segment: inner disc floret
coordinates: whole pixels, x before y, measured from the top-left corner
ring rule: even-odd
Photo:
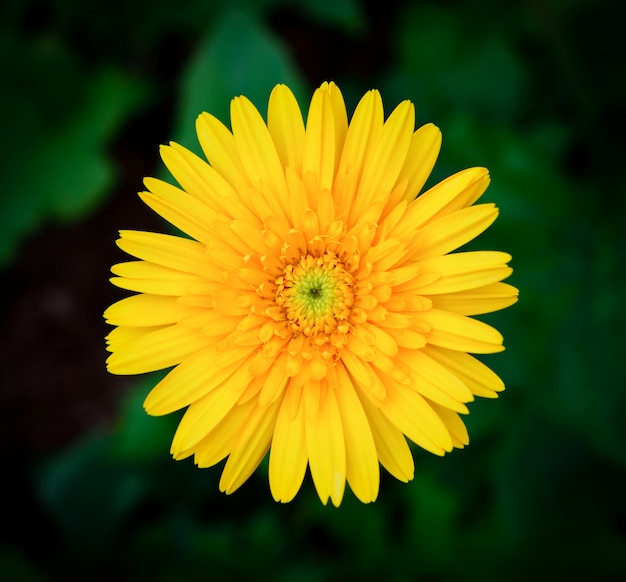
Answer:
[[[287,264],[283,275],[276,280],[276,301],[285,317],[287,325],[292,332],[301,332],[308,336],[314,336],[320,334],[330,334],[334,332],[347,333],[349,329],[350,310],[354,304],[354,277],[345,270],[335,253],[328,251],[318,257],[304,255],[297,264]]]

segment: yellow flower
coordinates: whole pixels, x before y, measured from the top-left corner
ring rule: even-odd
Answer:
[[[504,308],[517,301],[517,289],[500,281],[510,275],[507,253],[477,251],[448,254],[483,232],[498,216],[494,204],[473,205],[490,183],[486,168],[473,168],[457,173],[418,196],[437,158],[442,137],[432,123],[414,131],[414,106],[405,100],[385,120],[380,93],[371,90],[362,98],[349,122],[341,91],[332,83],[325,83],[313,94],[306,124],[292,92],[284,85],[275,86],[269,100],[267,124],[249,100],[240,96],[231,102],[232,133],[212,115],[203,112],[197,120],[197,135],[208,163],[174,142],[162,148],[161,156],[181,188],[147,177],[141,199],[157,213],[191,237],[122,230],[119,247],[139,260],[115,265],[113,283],[138,294],[115,303],[105,313],[106,322],[118,327],[108,335],[108,369],[115,374],[135,374],[174,367],[145,399],[147,413],[160,416],[187,407],[170,447],[176,460],[192,456],[199,467],[213,466],[226,458],[219,489],[231,494],[251,475],[269,450],[269,486],[276,501],[289,502],[300,488],[308,466],[321,501],[340,505],[347,482],[361,502],[375,501],[379,488],[380,464],[401,482],[413,478],[414,462],[406,437],[436,456],[468,444],[468,434],[461,418],[474,396],[495,397],[504,387],[498,376],[468,353],[493,353],[503,350],[501,334],[487,324],[468,317]]]

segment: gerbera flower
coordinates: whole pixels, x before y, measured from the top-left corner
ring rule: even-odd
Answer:
[[[431,123],[414,131],[414,106],[403,101],[385,121],[380,93],[371,90],[362,98],[349,122],[341,91],[332,83],[324,83],[313,95],[305,125],[295,97],[286,86],[276,85],[269,99],[267,124],[249,100],[240,96],[231,102],[232,132],[207,112],[197,119],[197,134],[208,163],[174,142],[161,148],[162,159],[181,187],[147,177],[143,202],[190,237],[122,230],[118,246],[139,260],[115,265],[113,283],[138,294],[115,303],[105,312],[106,321],[118,327],[108,335],[108,369],[115,374],[136,374],[174,367],[145,399],[147,413],[160,416],[187,407],[170,447],[176,460],[192,456],[199,467],[213,466],[226,458],[219,489],[229,494],[245,482],[269,451],[269,484],[274,500],[286,502],[296,496],[308,468],[322,503],[341,504],[346,482],[363,503],[377,499],[380,465],[402,482],[413,478],[414,460],[406,438],[437,456],[469,443],[461,416],[475,396],[494,397],[505,387],[497,375],[471,355],[502,351],[502,335],[492,327],[469,317],[503,308],[516,302],[517,289],[500,281],[510,275],[507,253],[474,251],[450,254],[485,230],[498,216],[494,204],[474,205],[490,182],[486,168],[474,168],[459,172],[418,196],[433,167],[441,142],[440,131]]]

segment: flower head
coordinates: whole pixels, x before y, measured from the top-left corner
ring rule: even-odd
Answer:
[[[449,254],[481,233],[495,220],[498,211],[493,204],[474,205],[489,183],[488,171],[478,167],[459,172],[418,196],[433,167],[441,142],[440,131],[430,123],[414,131],[414,106],[405,100],[385,120],[380,93],[371,90],[362,98],[349,122],[341,91],[332,83],[325,83],[313,94],[306,125],[291,90],[278,84],[270,95],[267,122],[244,96],[231,101],[232,132],[207,112],[197,119],[197,134],[208,163],[174,142],[162,148],[161,157],[181,187],[148,177],[143,202],[190,237],[122,230],[118,246],[139,260],[114,265],[112,282],[137,294],[113,304],[104,315],[116,328],[108,335],[109,371],[118,374],[134,374],[174,367],[144,401],[148,414],[160,415],[186,408],[170,448],[176,460],[192,456],[199,467],[210,467],[226,458],[219,489],[230,494],[249,477],[269,450],[269,485],[274,499],[285,502],[296,496],[308,467],[321,501],[340,505],[347,482],[362,502],[374,501],[379,489],[379,463],[402,482],[412,479],[415,465],[406,438],[438,456],[468,443],[468,434],[460,417],[475,396],[494,397],[505,387],[491,370],[469,354],[502,351],[502,337],[494,328],[470,317],[504,308],[517,300],[517,289],[502,282],[511,272],[508,253],[474,251]]]

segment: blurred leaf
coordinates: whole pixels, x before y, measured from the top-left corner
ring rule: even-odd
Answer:
[[[526,248],[529,243],[542,246],[551,235],[549,229],[558,226],[557,218],[562,217],[564,203],[570,205],[572,186],[556,169],[568,136],[561,128],[545,125],[526,128],[522,134],[510,125],[486,124],[474,117],[455,112],[440,121],[443,137],[442,153],[433,180],[437,181],[454,172],[473,166],[485,166],[489,169],[492,181],[482,200],[495,202],[502,212],[489,234],[498,229],[509,233],[519,241],[523,240]],[[530,224],[533,228],[533,238],[519,236]]]
[[[0,201],[0,265],[9,261],[19,242],[43,221],[52,218],[66,220],[77,218],[92,210],[110,189],[116,174],[107,156],[106,147],[124,119],[146,96],[145,88],[115,69],[97,70],[87,76],[68,53],[56,43],[39,43],[24,49],[20,70],[8,70],[9,81],[0,119],[8,146],[0,161],[0,171],[4,177],[3,192]],[[20,52],[22,41],[3,39],[4,50],[11,47],[13,52]]]
[[[430,473],[418,471],[413,482],[407,490],[405,509],[407,513],[406,518],[412,526],[409,531],[410,538],[406,540],[409,547],[419,548],[419,556],[424,563],[422,568],[436,570],[438,564],[444,563],[449,551],[446,543],[453,538],[455,520],[458,510],[458,503],[450,490]]]
[[[626,426],[623,419],[623,412],[626,407],[626,374],[622,366],[611,365],[623,358],[623,342],[618,341],[626,324],[626,318],[619,304],[623,299],[624,278],[620,265],[624,264],[626,253],[620,241],[623,235],[598,229],[582,241],[573,241],[570,259],[570,282],[573,309],[559,323],[559,335],[554,347],[555,385],[554,404],[555,414],[567,419],[600,457],[610,459],[626,469],[626,450],[620,444],[626,442]],[[581,223],[579,228],[582,232],[587,224]]]
[[[526,409],[515,420],[502,448],[500,460],[501,469],[498,481],[498,514],[501,520],[501,534],[509,538],[509,549],[514,550],[515,560],[510,560],[509,567],[523,577],[535,572],[537,567],[548,568],[551,563],[562,572],[571,572],[573,561],[579,573],[585,573],[585,578],[603,579],[600,573],[623,573],[626,569],[626,563],[623,559],[625,544],[618,524],[626,506],[619,480],[623,476],[600,463],[589,454],[589,450],[562,420],[551,421],[535,410]]]
[[[170,458],[169,452],[172,438],[179,420],[178,415],[172,414],[160,417],[154,417],[147,414],[143,407],[143,402],[147,394],[158,382],[163,375],[157,374],[150,374],[129,391],[122,405],[117,429],[114,434],[112,445],[112,453],[118,460],[142,462],[164,457]]]
[[[325,506],[321,505],[313,492],[305,506],[308,512],[306,525],[310,532],[315,534],[309,541],[309,551],[316,551],[311,555],[321,554],[329,557],[325,562],[324,580],[340,580],[353,576],[360,579],[369,576],[376,577],[376,569],[387,557],[385,550],[389,548],[387,540],[390,533],[395,533],[393,524],[388,522],[388,512],[376,510],[372,504],[365,505],[358,501],[350,489],[346,486],[345,496],[339,508],[335,508],[330,502]],[[359,559],[355,562],[347,557],[359,554]]]
[[[483,439],[493,437],[495,431],[502,430],[502,420],[506,411],[503,403],[510,394],[506,391],[500,393],[497,399],[476,398],[475,401],[469,404],[470,414],[461,418],[466,425],[470,439],[470,448],[477,444]],[[491,362],[483,357],[479,359],[492,367]]]
[[[496,119],[509,119],[520,111],[528,92],[526,71],[520,57],[511,47],[506,34],[488,26],[476,17],[475,9],[467,5],[456,6],[454,10],[437,4],[415,3],[402,13],[395,39],[397,55],[396,67],[389,70],[387,82],[396,94],[401,86],[404,92],[399,98],[411,98],[417,105],[418,113],[434,119],[451,110]]]
[[[324,24],[333,25],[341,28],[347,31],[354,32],[360,30],[364,24],[364,17],[360,3],[355,0],[328,0],[324,1],[314,0],[298,0],[299,7],[307,13],[313,18]]]
[[[197,53],[184,72],[181,83],[181,96],[178,111],[175,135],[178,142],[195,151],[199,152],[195,131],[195,122],[200,112],[209,112],[227,124],[229,117],[229,104],[232,98],[243,94],[256,105],[263,116],[266,112],[266,106],[272,88],[279,83],[287,84],[298,97],[302,95],[303,82],[297,70],[281,43],[266,30],[258,18],[249,12],[237,11],[226,11],[199,47]]]
[[[50,460],[42,467],[38,482],[39,494],[44,505],[62,526],[66,530],[78,539],[90,543],[100,543],[111,535],[141,498],[148,486],[145,475],[114,462],[109,453],[110,439],[100,437],[79,443]]]

